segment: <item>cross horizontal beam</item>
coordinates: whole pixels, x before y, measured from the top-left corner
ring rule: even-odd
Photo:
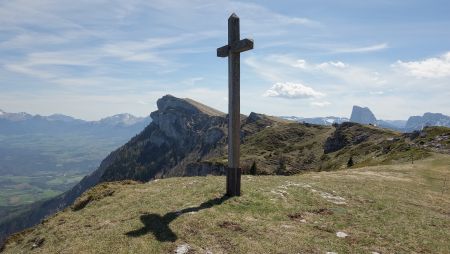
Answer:
[[[254,45],[254,44],[253,40],[249,39],[242,39],[244,40],[240,40],[230,46],[231,45],[226,45],[217,49],[217,56],[220,57],[228,57],[230,53],[238,53],[253,49]]]

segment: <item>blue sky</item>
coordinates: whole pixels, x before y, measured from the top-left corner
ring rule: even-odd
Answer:
[[[223,111],[227,110],[227,59],[216,57],[216,48],[225,45],[227,40],[227,17],[235,11],[241,20],[241,37],[254,38],[255,49],[241,54],[241,111],[247,114],[252,111],[274,115],[319,116],[349,116],[352,105],[368,106],[380,119],[405,119],[409,116],[432,112],[450,113],[450,3],[446,1],[355,1],[214,1],[198,0],[188,1],[156,0],[76,1],[23,0],[0,2],[0,109],[10,112],[24,111],[37,114],[63,113],[85,119],[96,119],[109,115],[125,112],[143,116],[156,109],[156,100],[165,94],[192,98]]]

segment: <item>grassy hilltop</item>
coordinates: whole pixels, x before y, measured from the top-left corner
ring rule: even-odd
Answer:
[[[210,253],[324,253],[328,252],[347,253],[448,253],[450,246],[450,155],[431,153],[428,158],[414,162],[394,162],[390,165],[368,166],[328,172],[313,172],[288,176],[242,176],[243,196],[227,199],[221,196],[224,191],[224,177],[219,176],[171,178],[144,183],[129,181],[102,183],[82,195],[72,206],[46,220],[38,226],[9,238],[4,249],[5,253]]]

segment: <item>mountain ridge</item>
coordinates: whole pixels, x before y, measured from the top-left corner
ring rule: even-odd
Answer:
[[[38,119],[43,119],[51,121],[72,122],[80,122],[84,123],[95,124],[108,123],[110,119],[121,119],[126,120],[131,119],[135,123],[143,121],[149,117],[141,117],[135,116],[129,113],[121,113],[109,116],[104,117],[98,120],[85,120],[76,118],[68,115],[57,113],[52,114],[47,116],[38,114],[34,115],[24,112],[11,113],[0,110],[0,119],[12,121],[23,121],[33,119],[33,118]],[[128,124],[124,121],[120,122],[115,122],[111,121],[112,124],[116,123],[117,124],[121,123]]]
[[[450,127],[450,116],[440,113],[433,113],[427,112],[420,116],[411,116],[406,120],[389,120],[377,119],[369,107],[361,107],[354,104],[350,118],[333,116],[323,117],[311,117],[281,116],[281,118],[297,122],[303,122],[313,124],[326,125],[339,124],[345,122],[354,122],[362,124],[369,124],[376,125],[380,127],[394,130],[404,132],[420,131],[427,126],[441,126]]]
[[[109,154],[97,169],[69,191],[57,197],[37,205],[34,210],[6,223],[0,225],[0,231],[5,235],[36,224],[43,218],[67,207],[86,190],[102,182],[132,180],[145,182],[150,180],[177,176],[220,175],[225,172],[227,157],[226,141],[227,125],[227,116],[198,106],[199,104],[167,95],[157,101],[158,110],[151,113],[152,122],[141,132],[121,147]],[[419,137],[355,123],[344,123],[333,126],[324,126],[291,122],[251,112],[249,116],[241,116],[241,166],[244,174],[253,171],[257,174],[266,175],[290,175],[308,171],[316,171],[335,170],[347,167],[347,161],[352,157],[356,166],[372,165],[409,160],[413,151],[413,157],[422,158],[429,156],[428,150],[435,146],[437,150],[450,145],[446,143],[450,134],[448,129],[437,130],[431,129]],[[438,140],[431,139],[437,135],[443,136]]]

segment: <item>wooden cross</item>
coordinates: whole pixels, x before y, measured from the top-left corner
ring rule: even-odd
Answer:
[[[229,101],[228,130],[228,153],[227,184],[227,195],[232,196],[240,196],[241,177],[240,160],[240,53],[248,50],[253,49],[253,40],[247,39],[240,40],[239,17],[234,13],[228,18],[228,45],[226,45],[217,49],[217,57],[228,57],[228,75]]]

